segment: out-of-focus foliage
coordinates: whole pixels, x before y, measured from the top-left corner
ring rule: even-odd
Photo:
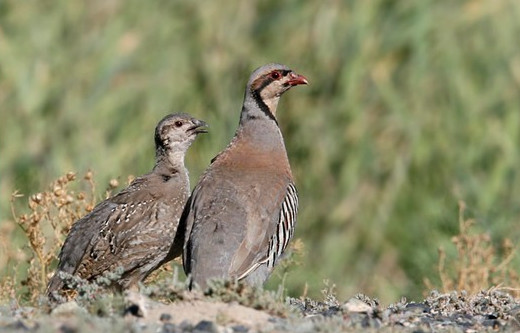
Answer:
[[[272,61],[284,63],[309,78],[311,86],[295,88],[284,96],[277,112],[301,198],[296,236],[303,240],[306,252],[300,266],[289,271],[284,282],[294,296],[304,293],[306,283],[310,294],[318,294],[323,279],[334,281],[341,296],[362,292],[386,301],[422,295],[424,276],[436,276],[437,248],[449,245],[451,236],[458,232],[457,201],[467,202],[467,214],[476,219],[475,227],[491,234],[491,242],[520,236],[520,42],[520,2],[502,0],[436,1],[226,1],[132,1],[113,0],[73,1],[55,0],[25,1],[0,1],[0,227],[15,234],[15,246],[26,244],[28,240],[8,227],[10,194],[16,190],[28,195],[42,190],[56,177],[72,170],[81,173],[94,169],[98,184],[146,172],[153,164],[153,128],[166,113],[183,110],[209,122],[211,132],[194,144],[187,157],[193,185],[212,157],[230,141],[237,123],[245,84],[252,69]],[[274,276],[271,285],[281,282]],[[515,257],[510,264],[519,265]]]

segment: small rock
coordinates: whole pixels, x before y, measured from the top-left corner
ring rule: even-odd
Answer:
[[[167,322],[171,321],[172,317],[170,314],[166,313],[162,313],[159,320],[162,322]]]
[[[423,303],[412,303],[414,302],[407,304],[405,308],[406,310],[407,311],[416,314],[425,313],[429,312],[430,308],[426,305]]]
[[[192,332],[195,333],[219,333],[218,326],[213,322],[212,321],[202,320],[194,327]]]
[[[234,333],[245,333],[249,332],[249,328],[243,325],[236,325],[231,327]]]
[[[369,314],[373,312],[373,310],[371,306],[360,300],[356,298],[351,298],[345,303],[340,307],[345,311],[350,312],[362,313],[366,313]]]
[[[179,324],[179,328],[183,333],[184,331],[191,332],[193,330],[193,326],[189,321],[185,320]]]
[[[77,327],[68,324],[64,324],[60,326],[59,331],[61,333],[76,333],[78,331]]]
[[[178,330],[176,325],[167,322],[162,326],[161,333],[176,333],[181,331],[179,330]]]
[[[142,318],[144,315],[140,308],[137,304],[133,304],[129,306],[124,310],[124,316],[129,315]]]

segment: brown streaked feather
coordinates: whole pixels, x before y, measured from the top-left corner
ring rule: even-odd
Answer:
[[[124,272],[123,281],[145,265],[151,262],[152,258],[168,251],[171,240],[175,237],[176,229],[176,223],[180,216],[180,210],[167,208],[175,202],[185,202],[188,196],[187,187],[176,197],[168,194],[179,190],[180,182],[171,181],[171,186],[164,187],[161,177],[153,174],[149,174],[134,180],[128,188],[97,206],[95,210],[74,225],[60,255],[60,261],[63,267],[70,267],[67,273],[75,273],[80,277],[87,280],[91,280],[107,271],[112,271],[121,266]],[[169,227],[163,223],[158,225],[158,221],[171,221]],[[143,187],[148,190],[142,192]],[[143,274],[136,274],[141,278]],[[81,257],[76,253],[82,253]]]

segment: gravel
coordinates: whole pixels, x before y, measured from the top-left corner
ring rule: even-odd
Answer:
[[[492,330],[511,331],[516,331],[520,329],[520,300],[516,300],[507,293],[496,290],[488,291],[482,291],[475,295],[468,295],[464,292],[440,293],[434,290],[422,303],[408,302],[404,299],[385,308],[376,300],[360,294],[343,303],[339,302],[333,297],[321,302],[310,300],[291,299],[290,303],[298,309],[303,318],[318,319],[313,328],[325,325],[332,325],[337,322],[336,318],[342,318],[341,328],[388,329],[418,332],[425,331],[437,331],[442,330],[468,332]],[[330,324],[323,321],[324,318],[329,318]],[[297,329],[299,324],[295,323],[292,328]]]
[[[256,322],[250,317],[247,324],[241,323],[224,314],[225,309],[237,309],[238,304],[232,304],[214,300],[198,301],[197,306],[203,314],[205,304],[212,309],[221,305],[223,311],[195,322],[183,318],[178,302],[167,304],[141,299],[139,305],[133,304],[127,306],[136,306],[145,307],[136,311],[122,311],[109,316],[95,315],[89,313],[73,303],[61,306],[49,314],[32,307],[0,306],[0,332],[133,332],[182,332],[203,333],[290,332],[309,332],[368,331],[395,332],[437,332],[520,331],[520,301],[503,291],[493,289],[469,296],[464,292],[439,293],[433,290],[428,297],[421,302],[409,302],[405,299],[385,307],[376,300],[365,295],[359,294],[341,303],[333,294],[320,301],[306,298],[287,298],[287,306],[290,310],[289,315],[282,317],[264,314],[258,317]],[[149,318],[133,315],[137,313],[151,313],[146,302],[159,311]]]

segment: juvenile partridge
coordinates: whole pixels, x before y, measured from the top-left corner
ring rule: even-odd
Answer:
[[[262,285],[268,277],[293,236],[298,206],[298,198],[282,135],[276,117],[277,104],[281,95],[294,86],[308,83],[306,78],[279,64],[269,64],[259,68],[252,73],[247,84],[239,125],[234,137],[228,146],[214,158],[194,189],[181,218],[180,228],[186,228],[184,242],[183,263],[186,274],[191,275],[192,281],[205,289],[208,279],[219,278],[242,280],[253,285]]]
[[[55,291],[63,288],[64,283],[59,276],[59,271],[76,275],[87,280],[92,280],[108,271],[113,271],[122,266],[123,274],[113,287],[117,289],[125,289],[139,282],[162,264],[181,254],[183,244],[172,244],[177,230],[178,222],[190,190],[188,172],[184,164],[185,153],[198,134],[206,132],[206,123],[183,113],[167,115],[158,124],[155,130],[156,160],[153,170],[149,173],[135,179],[128,187],[112,197],[100,203],[88,214],[74,223],[59,254],[59,262],[56,273],[49,282],[47,292],[49,296]]]

